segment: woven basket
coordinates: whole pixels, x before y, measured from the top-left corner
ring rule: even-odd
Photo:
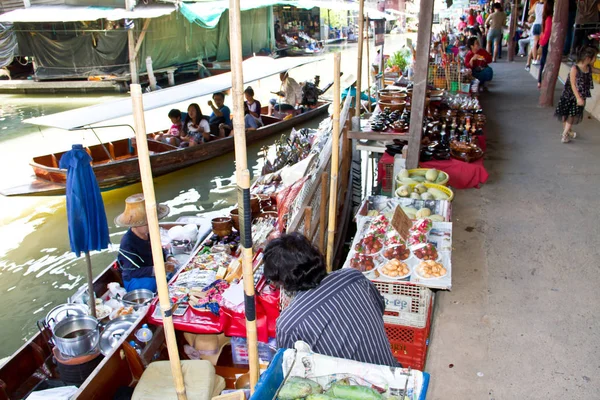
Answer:
[[[428,188],[435,188],[443,192],[449,196],[450,197],[446,200],[448,201],[452,201],[454,197],[454,195],[453,191],[449,188],[448,187],[437,184],[427,183],[426,182],[422,184],[424,185]],[[407,185],[411,187],[411,191],[415,186],[419,184],[419,183],[415,184],[409,184]],[[394,193],[394,197],[400,197],[395,193]]]

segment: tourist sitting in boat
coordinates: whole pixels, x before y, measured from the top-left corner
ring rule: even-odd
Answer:
[[[294,348],[294,343],[300,340],[306,342],[315,353],[380,365],[399,366],[391,351],[388,338],[384,329],[383,315],[385,307],[385,303],[377,288],[359,271],[352,268],[344,268],[328,274],[323,256],[306,237],[296,232],[273,240],[266,247],[264,253],[264,276],[290,293],[297,293],[290,304],[281,314],[277,321],[276,338],[278,348]]]
[[[123,283],[126,290],[131,291],[137,289],[146,289],[156,292],[157,286],[154,273],[151,243],[149,237],[149,229],[147,223],[145,203],[143,194],[135,194],[125,199],[125,211],[114,219],[115,225],[129,228],[121,240],[117,260],[119,266],[122,272]],[[157,208],[158,220],[163,218],[169,214],[169,206],[158,204]],[[171,257],[166,258],[166,253],[163,248],[163,256],[167,264],[175,264],[175,259]]]
[[[176,146],[180,146],[180,137],[183,133],[183,129],[182,114],[180,110],[176,109],[169,110],[168,116],[172,123],[172,124],[167,133],[157,135],[154,139],[161,142]]]
[[[301,87],[293,78],[289,77],[288,72],[282,72],[280,75],[281,84],[279,92],[272,92],[279,96],[281,100],[273,99],[270,100],[269,109],[269,115],[273,115],[273,111],[277,111],[281,113],[295,113],[295,111],[302,100],[302,91]]]
[[[183,125],[183,131],[180,137],[182,142],[180,146],[183,147],[193,146],[210,141],[210,127],[208,122],[203,115],[199,106],[197,103],[191,103],[188,108],[188,113]]]
[[[231,119],[231,110],[224,104],[225,94],[221,92],[213,93],[212,100],[207,103],[212,109],[212,113],[209,120],[210,130],[211,134],[217,137],[222,138],[229,136],[233,128],[233,125]]]
[[[254,99],[254,93],[253,88],[249,86],[244,90],[245,102],[245,113],[246,129],[251,128],[256,129],[264,125],[261,118],[261,104],[258,100]]]

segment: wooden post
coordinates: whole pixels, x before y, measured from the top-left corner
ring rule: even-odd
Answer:
[[[359,33],[358,42],[357,72],[356,92],[355,105],[355,116],[360,118],[361,104],[360,99],[362,76],[363,51],[364,33],[364,0],[359,0],[359,16],[358,14],[359,21],[359,25],[358,29]],[[339,119],[339,113],[338,116]]]
[[[331,169],[329,204],[328,231],[326,259],[328,273],[332,271],[333,262],[336,225],[337,207],[337,194],[338,182],[339,162],[340,114],[340,66],[341,56],[339,52],[334,54],[334,93],[333,106],[334,104],[333,117],[332,148]],[[362,5],[363,0],[361,0],[361,11]]]
[[[139,164],[149,231],[156,280],[160,307],[163,317],[163,324],[173,378],[178,399],[183,400],[187,399],[185,387],[172,317],[170,297],[168,289],[162,249],[155,194],[148,147],[143,109],[142,91],[140,84],[131,84],[130,88],[133,106],[133,113]]]
[[[91,259],[89,253],[90,252],[85,252],[85,257],[87,269],[88,288],[88,292],[89,296],[88,305],[90,309],[90,314],[94,317],[96,317],[95,298],[95,294],[93,286],[93,275]]]
[[[411,105],[411,113],[409,133],[408,153],[406,167],[408,169],[417,168],[420,154],[420,148],[423,124],[423,119],[425,116],[425,106],[429,60],[429,53],[432,30],[434,0],[422,0],[419,16],[419,27],[417,39],[417,43],[416,58],[413,79],[414,83]]]
[[[132,27],[131,25],[127,31],[128,35],[128,49],[130,69],[131,79],[131,84],[139,84],[138,68],[137,63],[137,54],[135,50],[135,41],[134,28],[133,21],[131,21]],[[126,7],[129,11],[133,11],[136,3],[132,0],[127,0]]]
[[[549,44],[549,51],[545,67],[543,72],[539,103],[543,107],[553,107],[554,93],[562,59],[562,55],[566,34],[568,27],[568,7],[569,2],[566,0],[556,0],[554,8],[554,12],[551,36]]]
[[[371,113],[371,97],[370,93],[371,83],[370,79],[371,75],[370,51],[370,43],[368,35],[369,28],[370,26],[368,14],[367,13],[366,22],[367,30],[366,47],[367,59],[367,63],[366,67],[368,72],[367,77],[367,84],[368,106],[368,112]],[[355,101],[360,101],[360,96],[357,91],[357,100]]]
[[[309,237],[310,237],[312,225],[312,209],[311,207],[307,207],[305,208],[304,217],[304,236]]]
[[[516,43],[514,39],[515,39],[518,17],[518,0],[514,0],[512,4],[511,11],[511,16],[509,33],[508,46],[508,61],[514,61],[515,55],[515,47]]]
[[[319,222],[319,248],[322,253],[325,252],[326,237],[327,219],[327,205],[328,193],[327,189],[328,181],[328,172],[323,172],[321,179],[321,192]]]
[[[240,244],[242,248],[242,260],[247,340],[249,359],[250,387],[253,394],[259,375],[258,342],[257,335],[255,303],[255,293],[253,273],[253,266],[250,194],[250,172],[247,165],[246,140],[244,117],[243,79],[240,0],[229,0],[230,53],[232,82],[233,127],[236,169],[236,177],[238,189],[238,203],[240,211]]]
[[[145,20],[144,19],[144,24],[141,32],[135,44],[134,53],[136,58],[138,54],[148,29],[151,19],[149,18]]]

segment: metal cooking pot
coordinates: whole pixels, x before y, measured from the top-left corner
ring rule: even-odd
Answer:
[[[127,305],[136,307],[145,305],[151,302],[154,297],[154,293],[147,289],[136,289],[129,292],[122,297],[122,302]]]
[[[67,303],[59,305],[48,312],[45,319],[45,325],[53,332],[55,325],[64,319],[71,316],[82,316],[89,315],[89,308],[86,304]]]
[[[75,357],[83,355],[92,351],[97,348],[99,341],[99,324],[97,319],[91,316],[69,316],[55,325],[53,332],[54,342],[61,354],[71,357]]]

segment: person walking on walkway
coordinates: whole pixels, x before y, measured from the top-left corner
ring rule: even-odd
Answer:
[[[531,64],[538,65],[538,58],[537,54],[539,41],[540,36],[542,32],[543,12],[544,6],[544,0],[539,0],[530,11],[530,15],[533,15],[535,18],[532,29],[533,37],[533,41],[531,46],[527,63],[525,68],[528,72]]]
[[[548,54],[549,46],[549,42],[551,34],[554,6],[554,0],[547,0],[544,4],[543,13],[542,33],[539,40],[539,44],[542,49],[542,54],[540,60],[540,64],[538,76],[538,88],[541,88],[542,76]]]
[[[555,116],[562,122],[564,127],[561,140],[564,143],[568,143],[572,139],[576,137],[576,133],[572,131],[572,126],[582,121],[586,101],[585,99],[591,97],[591,90],[593,86],[592,73],[600,73],[600,70],[592,67],[598,53],[598,49],[591,47],[585,47],[579,53],[577,59],[576,64],[572,66],[570,73],[564,86],[563,92],[560,99],[555,112]]]
[[[501,56],[502,48],[503,31],[506,21],[506,16],[500,3],[496,3],[493,5],[494,11],[486,20],[486,25],[489,27],[487,35],[487,52],[493,54],[492,62],[495,62],[497,58]]]
[[[492,55],[481,47],[477,37],[470,37],[467,41],[467,46],[469,50],[465,57],[465,66],[471,69],[473,76],[481,82],[480,89],[485,88],[485,83],[491,81],[493,77],[493,69],[488,65],[492,60]]]

